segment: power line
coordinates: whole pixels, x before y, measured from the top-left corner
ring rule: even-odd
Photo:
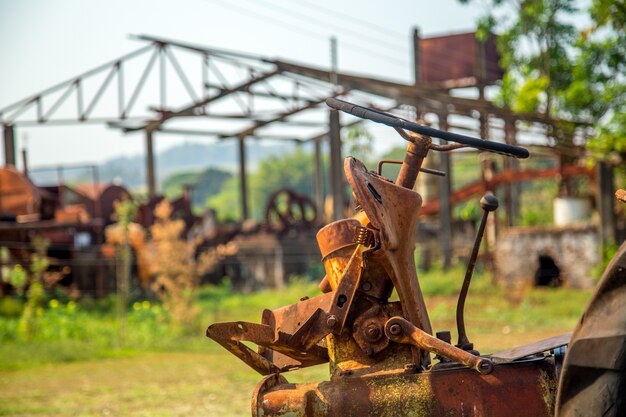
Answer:
[[[368,42],[377,44],[387,48],[394,48],[400,50],[404,53],[406,49],[401,47],[396,43],[383,40],[370,35],[349,29],[341,25],[336,25],[321,19],[313,17],[304,13],[292,10],[286,8],[265,0],[247,0],[254,3],[260,3],[265,4],[273,10],[278,10],[285,14],[298,18],[305,19],[301,22],[317,22],[318,25],[322,25],[345,33],[360,39],[369,39]]]
[[[322,25],[325,25],[336,30],[341,30],[359,38],[370,38],[371,42],[380,44],[386,47],[395,48],[402,51],[407,54],[408,50],[398,45],[406,45],[403,43],[392,43],[348,29],[340,25],[338,26],[310,16],[300,12],[293,11],[264,0],[247,0],[250,1],[264,3],[273,9],[277,9],[292,16],[299,16],[308,21],[315,21]],[[438,57],[432,56],[429,58],[430,64],[435,70],[447,70],[452,64],[457,65],[465,65],[474,63],[472,56],[468,56],[467,51],[458,50],[454,51],[446,51],[446,57]],[[351,21],[358,20],[370,30],[372,25],[377,27],[384,31],[392,33],[394,37],[398,36],[407,37],[396,32],[390,31],[381,26],[374,25],[369,22],[318,5],[308,4],[304,1],[300,0],[297,4],[302,4],[307,5],[320,13],[334,15],[340,15],[346,17]],[[409,61],[402,59],[404,65],[409,64]],[[453,58],[454,62],[451,62]]]
[[[384,33],[391,37],[401,37],[405,38],[407,34],[401,34],[403,33],[393,31],[383,26],[359,18],[353,15],[342,13],[332,9],[321,6],[321,5],[309,3],[308,1],[303,0],[299,0],[297,4],[306,6],[310,9],[315,10],[326,15],[341,16],[349,20],[348,21],[353,23],[358,22],[369,29],[375,28],[378,32]]]
[[[320,41],[328,35],[306,29],[300,26],[286,22],[282,19],[278,19],[272,16],[254,11],[223,0],[204,0],[208,2],[211,1],[218,4],[223,7],[228,8],[242,14],[266,21],[272,21],[280,25],[285,28],[302,35],[305,35]],[[369,55],[376,55],[387,60],[394,61],[404,67],[408,62],[395,56],[385,54],[347,42],[343,41],[341,43],[351,49]]]

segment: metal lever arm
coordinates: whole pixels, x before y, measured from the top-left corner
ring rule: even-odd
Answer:
[[[458,342],[457,346],[464,350],[473,350],[473,345],[468,339],[465,327],[464,314],[464,309],[465,303],[472,277],[478,253],[487,222],[487,217],[489,213],[496,210],[499,204],[498,200],[493,194],[489,193],[482,197],[479,204],[483,210],[483,215],[481,221],[475,240],[458,300],[457,305],[456,315],[458,334]]]
[[[393,317],[386,322],[385,329],[385,334],[393,342],[412,345],[436,354],[473,369],[482,374],[488,374],[492,372],[493,368],[493,363],[489,359],[476,356],[460,349],[432,336],[416,327],[408,321],[401,317]]]

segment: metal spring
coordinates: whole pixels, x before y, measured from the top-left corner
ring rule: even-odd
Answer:
[[[370,230],[365,227],[359,226],[358,226],[355,233],[354,242],[365,246],[371,246],[373,238],[373,236]]]

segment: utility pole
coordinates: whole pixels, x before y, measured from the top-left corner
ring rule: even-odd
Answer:
[[[343,183],[341,139],[340,131],[341,127],[339,114],[337,110],[331,109],[329,113],[330,171],[330,184],[333,203],[333,207],[332,220],[338,220],[343,218]],[[337,42],[335,37],[331,37],[331,69],[330,80],[335,86],[335,92],[338,92],[337,55]]]
[[[417,85],[421,83],[421,66],[420,43],[420,33],[419,28],[415,27],[413,31],[413,47],[414,69],[414,84]]]

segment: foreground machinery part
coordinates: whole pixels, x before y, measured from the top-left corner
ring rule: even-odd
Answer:
[[[459,146],[433,144],[430,135],[480,149],[522,158],[529,157],[525,149],[435,130],[383,113],[330,98],[326,103],[336,109],[394,127],[409,142],[399,175],[394,182],[368,169],[359,161],[350,157],[345,159],[344,169],[358,207],[354,217],[330,223],[319,231],[317,238],[326,275],[319,284],[322,294],[278,309],[263,311],[261,324],[241,322],[212,324],[206,334],[264,376],[253,394],[252,416],[314,417],[355,416],[493,416],[554,416],[556,389],[567,337],[563,335],[493,355],[479,356],[466,336],[462,311],[482,233],[478,233],[461,293],[459,330],[463,333],[459,346],[452,345],[449,331],[439,331],[435,337],[417,277],[414,261],[416,223],[422,199],[413,189],[424,159],[430,150],[448,151]],[[318,383],[290,384],[284,376],[284,372],[329,361],[330,380]],[[614,378],[614,371],[623,370],[624,334],[616,330],[609,341],[619,346],[617,351],[603,351],[605,358],[584,366],[598,365],[609,378]],[[566,362],[562,372],[570,382],[567,401],[578,390],[577,369]],[[483,202],[484,216],[497,207],[497,199],[486,197]],[[623,275],[622,256],[610,270]],[[591,346],[581,342],[581,352],[588,357]],[[243,343],[252,342],[258,346],[257,352]],[[395,288],[399,301],[389,300]]]
[[[394,417],[406,416],[421,417],[444,416],[536,417],[553,416],[553,398],[556,385],[553,362],[549,359],[542,358],[499,365],[495,366],[491,375],[482,375],[463,367],[449,368],[417,373],[400,370],[394,373],[382,372],[364,376],[346,375],[333,378],[329,381],[307,384],[290,384],[285,382],[274,384],[259,384],[253,395],[252,417],[343,417],[347,416],[370,417]]]
[[[562,371],[557,401],[557,417],[584,416],[596,416],[617,417],[626,415],[626,243],[623,243],[606,269],[590,302],[571,338]]]
[[[389,340],[398,343],[413,345],[426,351],[434,353],[441,357],[466,366],[475,370],[481,374],[490,374],[493,370],[493,364],[490,359],[479,357],[434,337],[422,330],[414,326],[409,322],[401,317],[393,317],[385,324],[385,334]]]

